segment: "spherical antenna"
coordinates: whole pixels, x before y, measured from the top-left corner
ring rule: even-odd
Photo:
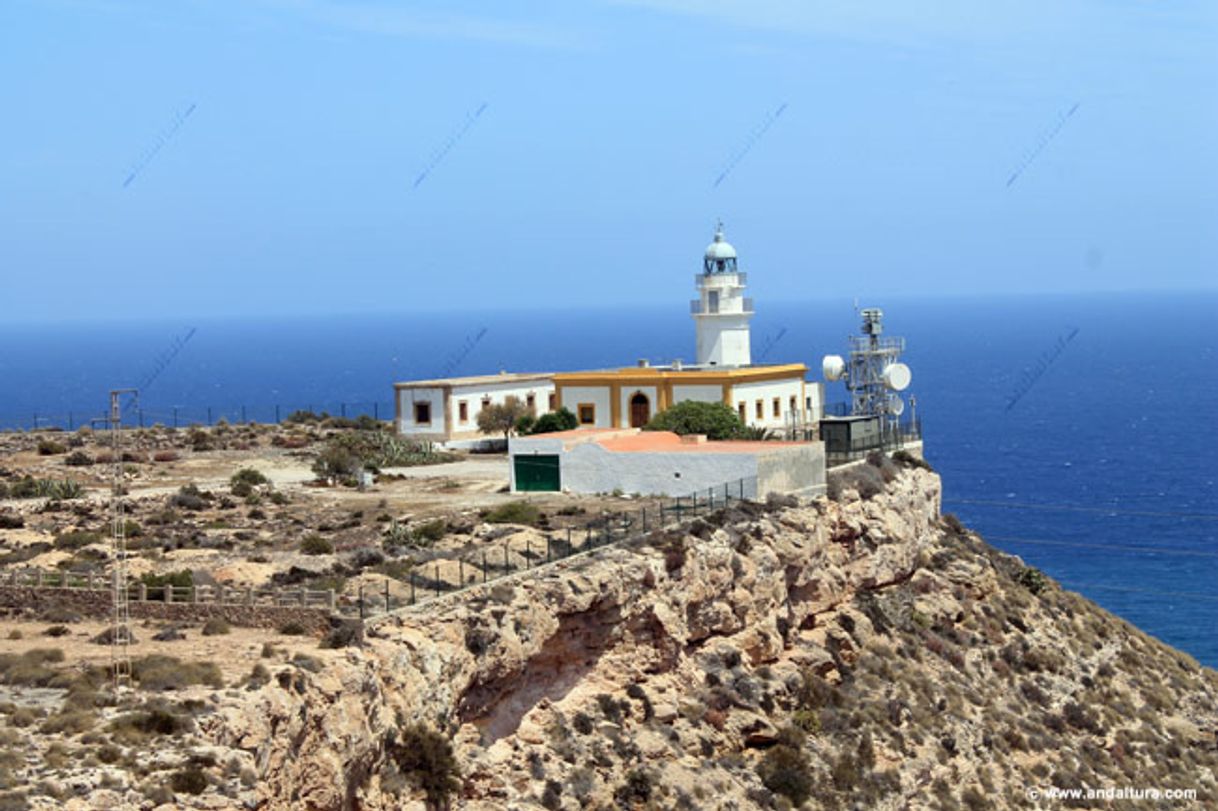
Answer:
[[[905,402],[899,395],[893,394],[889,394],[887,398],[887,410],[890,415],[899,417],[905,412]]]
[[[828,355],[823,357],[822,366],[823,375],[825,379],[832,382],[840,380],[845,376],[846,370],[846,365],[844,360],[841,356],[835,355]]]
[[[908,366],[903,363],[897,362],[885,366],[882,372],[883,379],[886,386],[893,391],[904,391],[910,384],[912,380],[912,374]]]

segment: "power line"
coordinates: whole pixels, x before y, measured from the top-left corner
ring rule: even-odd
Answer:
[[[1010,509],[1023,509],[1053,511],[1067,511],[1119,515],[1131,515],[1155,517],[1174,517],[1218,521],[1218,513],[1197,513],[1178,511],[1164,511],[1132,510],[1115,508],[1069,505],[1020,503],[988,500],[962,499],[944,499],[942,503],[998,507]]]
[[[1218,557],[1218,552],[1138,545],[1111,544],[1047,539],[1033,539],[1008,536],[986,534],[982,536],[988,541],[1001,541],[1013,543],[1099,549],[1121,551],[1156,553],[1208,557]]]

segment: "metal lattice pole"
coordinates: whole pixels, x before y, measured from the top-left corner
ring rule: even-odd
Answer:
[[[110,406],[109,425],[111,438],[112,470],[111,514],[112,518],[112,593],[113,611],[111,633],[111,666],[116,694],[132,686],[132,671],[130,655],[130,621],[128,601],[127,554],[125,539],[125,522],[123,496],[123,467],[121,433],[122,408],[121,396],[128,393],[136,395],[135,388],[110,391]]]

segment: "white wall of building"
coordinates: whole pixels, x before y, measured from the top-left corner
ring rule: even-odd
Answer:
[[[731,390],[731,406],[736,410],[742,401],[745,405],[745,420],[747,424],[767,428],[780,428],[790,422],[791,398],[795,398],[796,408],[802,410],[804,406],[803,382],[800,377],[781,380],[734,384]],[[774,397],[779,399],[779,414],[775,416],[773,406]],[[762,403],[762,417],[757,417],[756,404],[759,399]]]
[[[673,384],[672,391],[674,404],[690,400],[702,402],[723,402],[723,389],[720,384],[706,385],[683,385]]]
[[[648,398],[649,412],[649,419],[659,412],[658,403],[658,389],[653,386],[640,386],[636,387],[623,387],[620,391],[620,425],[615,427],[631,427],[631,399],[640,392]]]
[[[580,403],[593,405],[595,409],[595,421],[589,426],[581,423],[581,427],[611,427],[611,409],[610,390],[609,386],[593,386],[589,387],[563,387],[562,392],[562,404],[579,418],[579,408]]]
[[[445,429],[445,391],[442,386],[432,388],[402,388],[397,390],[398,403],[397,410],[399,414],[398,430],[402,435],[433,439],[443,436]],[[430,420],[425,423],[416,423],[415,418],[417,402],[430,404]]]
[[[500,405],[509,397],[514,397],[522,403],[527,403],[529,396],[533,397],[535,414],[539,415],[549,411],[549,395],[555,390],[552,382],[545,380],[529,381],[506,381],[502,383],[483,383],[468,385],[454,386],[448,400],[453,415],[452,436],[458,438],[478,435],[477,420],[478,413],[488,404]],[[462,401],[466,404],[466,420],[460,420]]]

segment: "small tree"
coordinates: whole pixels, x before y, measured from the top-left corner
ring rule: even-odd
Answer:
[[[527,405],[514,396],[507,396],[502,404],[492,404],[483,408],[477,416],[477,425],[481,433],[490,434],[502,433],[505,439],[509,438],[521,418],[529,414]]]
[[[530,434],[539,434],[570,430],[578,427],[578,418],[564,406],[555,411],[541,415],[532,426]]]
[[[354,476],[361,466],[361,460],[355,454],[343,447],[335,445],[330,445],[320,452],[311,469],[318,478],[330,482],[334,482]]]
[[[662,431],[670,431],[680,435],[701,434],[712,440],[723,440],[737,438],[743,434],[746,427],[736,412],[722,402],[703,402],[690,400],[678,403],[658,414],[645,426],[645,430]]]

